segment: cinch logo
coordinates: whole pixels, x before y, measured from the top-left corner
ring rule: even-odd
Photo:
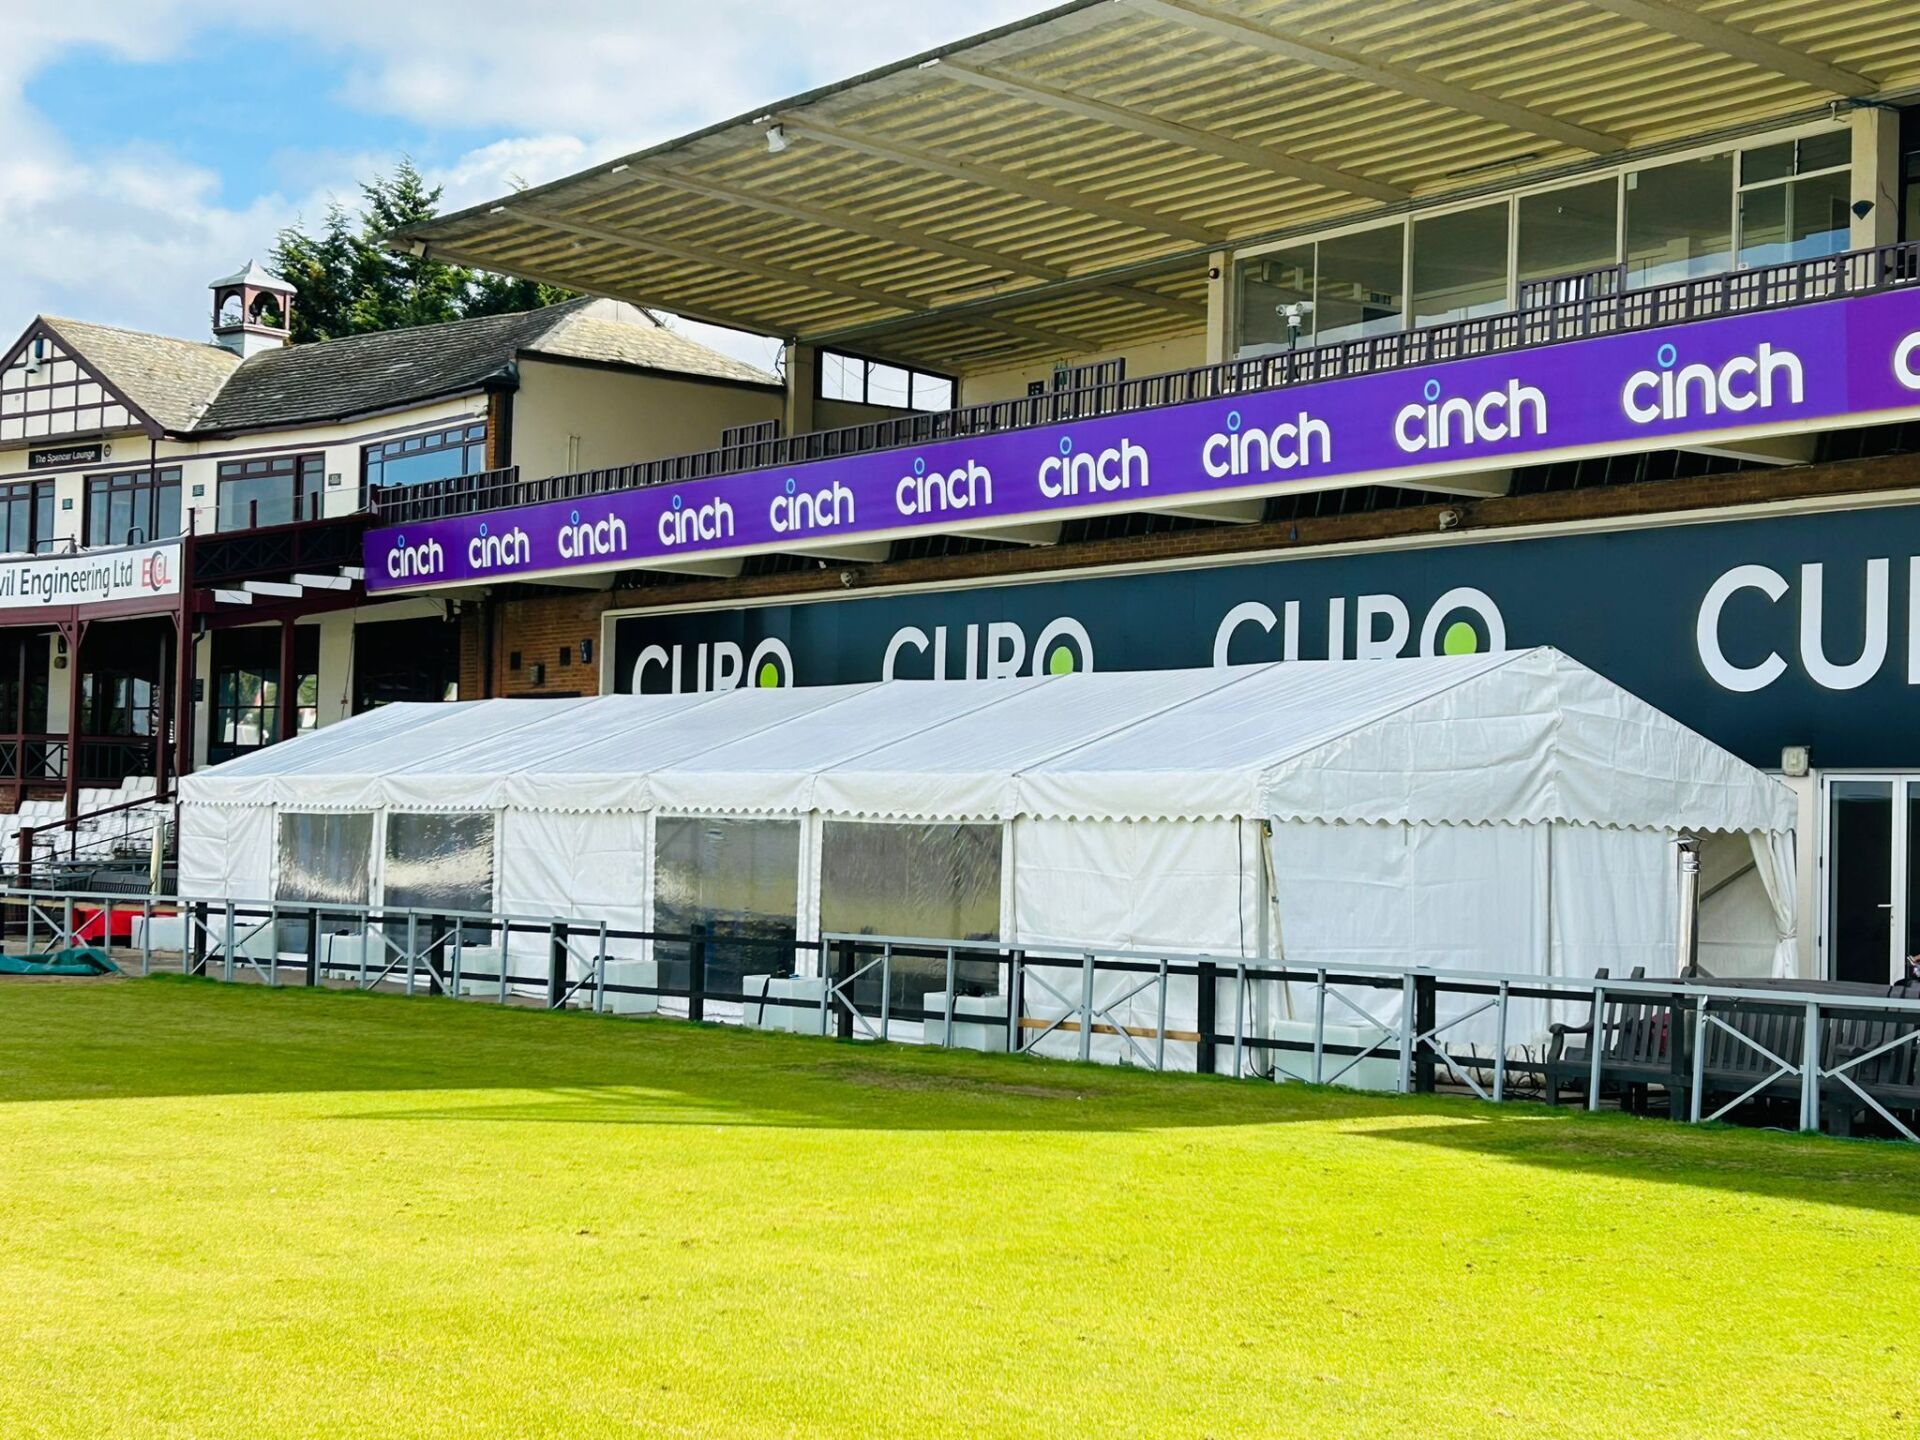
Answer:
[[[428,577],[442,573],[445,568],[445,557],[441,545],[431,539],[416,546],[408,547],[403,534],[396,539],[386,558],[386,569],[390,578],[399,579]]]
[[[1429,378],[1423,385],[1424,402],[1408,404],[1397,413],[1393,434],[1400,449],[1410,454],[1525,436],[1530,416],[1533,436],[1545,436],[1548,426],[1546,397],[1540,389],[1510,379],[1505,389],[1489,391],[1472,400],[1460,396],[1441,400],[1442,388],[1439,379]]]
[[[882,679],[994,679],[1014,677],[1025,671],[1035,676],[1091,672],[1094,668],[1091,637],[1082,622],[1070,617],[1058,617],[1041,629],[1030,647],[1025,629],[1013,621],[991,621],[984,628],[978,624],[967,624],[961,649],[961,674],[953,675],[949,659],[949,626],[934,626],[931,634],[917,626],[905,626],[891,636],[882,660]],[[907,650],[930,658],[929,673],[896,674],[896,667]]]
[[[734,538],[734,512],[726,501],[717,499],[696,507],[686,507],[683,495],[675,494],[671,502],[671,508],[661,514],[658,525],[659,542],[664,546],[684,545],[692,542]]]
[[[142,558],[140,569],[140,583],[144,588],[156,593],[165,589],[171,580],[166,552],[162,551],[155,551]]]
[[[573,510],[568,524],[561,529],[558,538],[558,549],[561,557],[567,559],[614,556],[624,554],[627,548],[627,533],[623,520],[610,515],[593,522],[582,522],[580,510]]]
[[[1916,366],[1916,355],[1920,353],[1920,330],[1904,336],[1894,351],[1893,364],[1896,378],[1903,387],[1913,390],[1920,390],[1920,366]]]
[[[775,496],[769,506],[769,519],[772,530],[780,534],[833,528],[855,524],[856,515],[853,491],[838,480],[826,488],[811,492],[799,490],[796,479],[790,477],[785,481],[784,492]]]
[[[531,562],[531,541],[527,533],[516,526],[511,530],[497,534],[490,533],[487,525],[482,523],[478,535],[469,543],[467,562],[472,569],[479,570],[525,565]]]
[[[1803,398],[1803,371],[1796,354],[1762,343],[1754,355],[1733,356],[1717,369],[1698,362],[1675,369],[1677,350],[1673,343],[1664,343],[1656,351],[1657,370],[1640,370],[1627,379],[1622,394],[1622,409],[1635,424],[1717,414],[1721,409],[1737,413],[1755,408],[1770,409],[1776,401],[1775,381],[1784,377],[1790,404],[1800,404]]]
[[[992,478],[989,469],[972,461],[947,473],[929,472],[924,459],[916,457],[912,463],[912,474],[901,478],[895,490],[896,507],[900,514],[909,516],[992,506]]]
[[[1294,421],[1282,422],[1265,431],[1258,426],[1243,428],[1243,417],[1237,409],[1228,414],[1225,432],[1211,434],[1202,447],[1202,467],[1211,478],[1265,473],[1272,470],[1286,470],[1314,463],[1313,442],[1318,441],[1318,463],[1325,464],[1330,461],[1331,433],[1326,423],[1302,411]]]
[[[1149,455],[1144,448],[1123,438],[1117,446],[1097,451],[1075,451],[1072,436],[1061,436],[1058,455],[1041,462],[1037,477],[1041,493],[1052,499],[1149,487]]]

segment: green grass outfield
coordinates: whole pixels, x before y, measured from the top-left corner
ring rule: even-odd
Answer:
[[[1920,1433],[1920,1150],[1510,1107],[1177,1077],[460,1003],[161,980],[0,984],[0,1437],[133,1437],[1020,1436],[1912,1437]]]

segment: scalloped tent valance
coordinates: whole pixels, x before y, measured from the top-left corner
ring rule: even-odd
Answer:
[[[833,815],[880,818],[1311,819],[1357,823],[1518,824],[1559,821],[1615,828],[1786,833],[1794,826],[1794,800],[1785,787],[1558,651],[1545,648],[1492,655],[1360,662],[1299,662],[1217,669],[648,696],[391,706],[182,780],[186,804],[293,808],[486,809]]]

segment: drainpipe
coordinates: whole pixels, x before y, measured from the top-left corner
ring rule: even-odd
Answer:
[[[1677,950],[1677,975],[1688,975],[1698,964],[1698,923],[1700,862],[1698,837],[1682,834],[1677,841],[1679,872],[1679,924]]]

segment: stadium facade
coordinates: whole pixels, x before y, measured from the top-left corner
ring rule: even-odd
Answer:
[[[462,695],[617,693],[1132,669],[1558,646],[1797,790],[1803,973],[1885,980],[1920,942],[1920,193],[1920,16],[1864,0],[1698,7],[1661,0],[1281,5],[1259,0],[1087,0],[418,227],[398,242],[421,252],[786,338],[786,391],[779,419],[728,427],[682,453],[636,447],[619,465],[503,469],[374,490],[364,566],[370,596],[442,596],[460,607]]]

